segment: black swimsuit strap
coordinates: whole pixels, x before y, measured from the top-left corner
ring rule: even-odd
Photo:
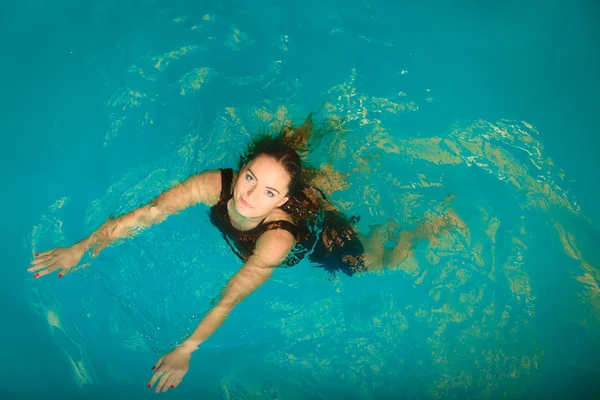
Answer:
[[[231,197],[231,188],[233,177],[233,170],[229,168],[225,169],[221,169],[221,181],[222,187],[220,195],[220,201],[225,202],[229,201]]]
[[[286,220],[278,220],[267,223],[264,227],[264,231],[272,230],[277,229],[281,229],[285,230],[289,232],[298,240],[298,228],[292,223]]]
[[[297,239],[298,233],[298,228],[292,223],[285,220],[279,220],[270,222],[264,225],[264,220],[259,223],[259,225],[249,231],[250,232],[258,230],[264,232],[268,230],[281,229],[288,231]],[[229,168],[225,169],[221,169],[221,181],[222,187],[220,195],[220,202],[227,203],[232,196],[231,189],[233,178],[233,170]]]

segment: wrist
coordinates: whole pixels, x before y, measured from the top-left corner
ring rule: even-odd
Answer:
[[[178,348],[179,349],[190,354],[197,350],[200,344],[198,341],[186,340],[179,345]]]
[[[71,248],[76,251],[83,254],[86,250],[88,245],[89,245],[89,238],[86,238],[72,245]]]

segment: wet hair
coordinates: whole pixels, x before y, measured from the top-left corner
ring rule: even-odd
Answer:
[[[364,264],[363,254],[364,250],[354,228],[361,217],[357,216],[348,218],[333,205],[316,183],[327,179],[323,172],[309,165],[307,158],[325,136],[334,133],[342,127],[338,124],[329,123],[324,127],[313,129],[312,112],[301,126],[286,126],[278,133],[263,133],[254,137],[246,152],[238,158],[238,171],[254,159],[262,155],[268,156],[279,162],[291,177],[288,186],[289,200],[279,207],[291,217],[297,229],[296,241],[302,244],[298,253],[292,257],[301,257],[307,252],[319,247],[321,253],[327,255],[334,253],[353,271],[358,271]]]
[[[265,135],[263,135],[251,143],[247,153],[241,156],[238,161],[238,169],[241,169],[245,165],[260,156],[269,156],[280,164],[288,174],[290,178],[288,185],[288,196],[293,196],[301,177],[302,165],[300,156],[292,147],[284,143],[283,137],[277,137],[273,138]]]
[[[238,159],[238,171],[254,159],[262,155],[271,157],[280,163],[289,175],[288,194],[289,200],[280,208],[288,213],[295,220],[314,220],[324,210],[332,208],[324,193],[313,184],[314,179],[323,173],[312,167],[302,160],[309,154],[313,146],[317,145],[321,137],[325,136],[326,130],[313,131],[312,112],[301,126],[284,126],[280,132],[265,132],[254,137],[247,149]]]

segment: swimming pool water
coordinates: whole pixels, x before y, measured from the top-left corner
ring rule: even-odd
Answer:
[[[419,246],[395,271],[332,279],[305,261],[293,268],[277,270],[273,279],[237,307],[227,322],[195,354],[183,384],[165,395],[175,398],[483,398],[593,398],[598,396],[600,299],[597,239],[595,130],[594,119],[598,32],[592,23],[597,7],[589,3],[501,4],[483,6],[472,3],[311,2],[293,4],[225,2],[209,5],[185,1],[143,1],[123,2],[7,3],[2,15],[5,91],[0,99],[3,112],[2,159],[5,219],[2,252],[6,265],[4,299],[8,312],[4,332],[1,398],[150,398],[157,395],[145,387],[155,360],[193,330],[227,279],[241,266],[198,205],[103,253],[65,278],[34,279],[24,272],[32,253],[70,244],[93,232],[106,218],[130,211],[194,172],[232,165],[252,136],[265,129],[279,129],[286,120],[299,123],[313,110],[316,122],[343,121],[343,132],[326,137],[310,159],[313,165],[331,169],[325,189],[339,208],[362,217],[358,228],[364,233],[391,219],[403,230],[444,211],[444,199],[453,194],[450,206],[468,225]]]

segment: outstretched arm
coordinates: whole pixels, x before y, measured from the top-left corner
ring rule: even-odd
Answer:
[[[116,240],[132,236],[142,230],[166,219],[168,215],[177,213],[190,206],[200,203],[212,205],[218,201],[221,187],[221,176],[220,171],[206,171],[191,176],[181,183],[162,193],[149,203],[117,218],[112,218],[107,221],[88,237],[67,248],[53,249],[36,255],[28,272],[41,271],[33,276],[40,277],[59,269],[63,270],[75,266],[87,250],[92,250],[92,256],[97,256],[103,249]]]
[[[221,176],[220,171],[207,171],[191,176],[179,184],[162,193],[149,203],[117,218],[110,219],[89,237],[76,244],[82,246],[85,250],[93,249],[93,255],[97,255],[100,251],[111,243],[119,239],[129,237],[148,227],[165,220],[169,215],[177,213],[189,207],[199,203],[213,205],[218,201]]]
[[[190,337],[179,346],[160,359],[154,367],[158,369],[149,382],[149,387],[153,386],[156,381],[160,376],[160,381],[157,385],[155,391],[165,391],[178,385],[189,367],[189,361],[191,354],[219,328],[229,315],[233,308],[270,278],[274,269],[282,263],[295,244],[292,234],[284,230],[273,230],[263,233],[257,242],[255,253],[229,281],[222,292],[219,302],[203,319]]]

